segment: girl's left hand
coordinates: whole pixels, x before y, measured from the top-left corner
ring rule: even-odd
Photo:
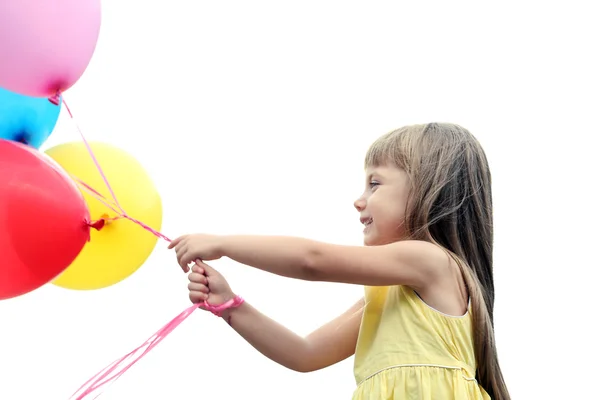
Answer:
[[[171,242],[168,248],[175,249],[178,262],[185,273],[190,272],[189,264],[197,260],[206,261],[216,260],[222,257],[221,248],[222,236],[203,234],[190,234],[179,237]]]

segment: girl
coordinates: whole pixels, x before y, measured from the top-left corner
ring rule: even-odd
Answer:
[[[189,279],[190,300],[224,318],[237,332],[261,353],[278,363],[296,371],[307,372],[327,367],[355,355],[354,371],[357,383],[353,400],[421,399],[427,400],[466,399],[510,400],[498,362],[493,331],[494,284],[492,273],[492,213],[491,178],[485,154],[477,140],[465,128],[450,124],[431,123],[406,127],[391,132],[376,140],[368,150],[365,161],[366,183],[364,192],[354,204],[364,225],[364,246],[341,246],[292,237],[185,235],[172,242],[179,263],[186,273],[195,260]],[[306,337],[300,337],[265,316],[234,294],[222,276],[204,262],[227,257],[243,264],[286,277],[309,280],[365,285],[365,296],[343,314]]]

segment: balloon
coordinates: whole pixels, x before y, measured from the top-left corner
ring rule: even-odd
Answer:
[[[89,290],[104,288],[119,282],[136,272],[150,255],[156,244],[158,238],[137,224],[126,219],[120,219],[106,224],[101,230],[91,230],[91,239],[76,259],[52,284],[70,289]],[[120,204],[130,216],[159,231],[162,223],[162,206],[160,197],[153,183],[143,168],[131,155],[120,149],[104,143],[91,143],[90,145],[112,188]],[[96,167],[83,142],[72,142],[49,149],[45,152],[73,176],[81,180],[108,199],[112,199],[109,191]],[[109,217],[115,217],[115,213],[95,197],[84,191],[84,196],[90,210],[92,221],[100,219],[105,214]]]
[[[15,297],[36,289],[52,280],[68,267],[80,252],[89,238],[89,213],[84,199],[75,183],[50,159],[35,149],[19,143],[0,139],[0,300]]]
[[[59,91],[63,92],[70,88],[84,73],[94,53],[100,31],[101,11],[100,0],[0,0],[0,87],[25,95],[37,97],[52,97]]]
[[[0,139],[6,139],[15,141],[29,145],[35,148],[39,148],[46,140],[54,129],[60,113],[62,101],[57,105],[51,102],[46,98],[30,97],[19,94],[0,88]]]

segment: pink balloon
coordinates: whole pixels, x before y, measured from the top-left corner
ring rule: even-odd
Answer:
[[[101,18],[100,0],[0,0],[0,87],[23,95],[35,97],[50,97],[71,87],[82,76],[92,57],[98,40]]]

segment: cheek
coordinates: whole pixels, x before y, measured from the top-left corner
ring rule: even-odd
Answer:
[[[405,216],[404,212],[396,209],[390,211],[387,215],[386,222],[386,226],[387,230],[393,231],[397,231],[403,227],[405,223]]]
[[[403,225],[405,220],[405,205],[396,203],[392,201],[383,201],[384,199],[373,196],[370,200],[370,206],[373,217],[378,221],[378,225],[384,226],[388,229],[397,229],[398,225]]]

